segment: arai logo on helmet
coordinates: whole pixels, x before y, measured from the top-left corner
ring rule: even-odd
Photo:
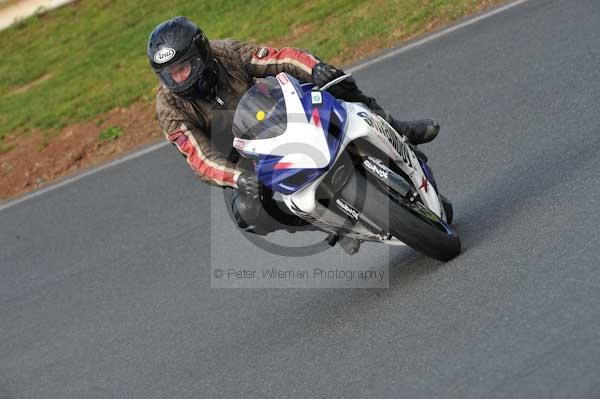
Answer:
[[[159,64],[165,63],[172,59],[175,56],[176,52],[174,49],[170,48],[161,48],[154,56],[154,61]]]

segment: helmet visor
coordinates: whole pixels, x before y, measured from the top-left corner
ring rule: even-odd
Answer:
[[[198,56],[188,58],[161,68],[157,72],[162,83],[170,90],[177,93],[189,89],[197,80],[207,66],[202,62]]]

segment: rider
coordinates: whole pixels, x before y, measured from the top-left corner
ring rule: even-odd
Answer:
[[[201,29],[185,17],[177,17],[161,23],[150,34],[147,51],[150,64],[162,83],[157,95],[156,105],[159,123],[166,137],[186,158],[188,163],[204,182],[230,189],[228,195],[232,212],[240,228],[261,235],[280,229],[294,231],[310,228],[304,220],[280,210],[269,197],[259,196],[259,185],[253,171],[238,161],[237,153],[232,150],[232,126],[233,112],[243,94],[255,83],[255,79],[286,72],[303,82],[310,82],[320,86],[344,74],[342,70],[327,64],[307,51],[289,47],[278,48],[262,47],[230,39],[209,41]],[[372,98],[363,94],[351,77],[327,90],[335,96],[346,101],[363,103],[374,112],[381,116],[414,145],[425,143],[435,139],[440,125],[430,119],[408,122],[396,120]],[[347,253],[352,254],[358,250],[360,241],[344,236],[339,243]],[[266,216],[265,212],[274,217],[278,222]]]

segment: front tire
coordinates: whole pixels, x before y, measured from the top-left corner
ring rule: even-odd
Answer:
[[[348,202],[354,204],[367,219],[406,244],[412,248],[432,258],[443,261],[448,261],[460,254],[461,248],[461,243],[456,231],[431,211],[419,202],[413,203],[396,199],[384,192],[375,184],[357,171],[349,180],[340,194]]]
[[[440,197],[444,211],[446,215],[447,222],[450,226],[453,220],[453,207],[450,201],[444,196],[440,194]]]

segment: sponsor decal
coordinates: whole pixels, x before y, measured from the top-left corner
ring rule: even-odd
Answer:
[[[388,179],[389,175],[388,171],[377,163],[372,161],[369,159],[365,159],[363,163],[365,167],[371,171],[375,174],[384,179]]]
[[[285,74],[286,73],[281,73],[276,76],[276,77],[278,81],[281,85],[284,85],[290,82]]]
[[[161,48],[154,56],[154,61],[159,64],[165,63],[169,61],[175,56],[176,52],[174,49],[170,48]]]
[[[233,145],[236,149],[244,149],[244,148],[246,145],[246,141],[242,139],[236,138],[234,138]]]
[[[336,201],[336,205],[346,214],[352,218],[357,221],[359,220],[359,212],[347,203],[339,198],[337,198]]]
[[[322,93],[319,91],[312,91],[311,94],[311,101],[313,105],[318,105],[322,104]]]
[[[362,111],[357,113],[369,126],[375,129],[384,136],[385,136],[402,158],[403,162],[411,168],[413,168],[410,155],[410,151],[407,146],[403,141],[399,139],[398,134],[392,129],[384,122],[380,119],[371,117],[368,113]]]
[[[426,178],[424,176],[422,179],[422,182],[419,188],[419,189],[423,189],[426,192],[428,192],[428,182]]]
[[[258,59],[261,59],[268,55],[269,51],[269,49],[265,47],[262,47],[257,50],[255,54]]]

